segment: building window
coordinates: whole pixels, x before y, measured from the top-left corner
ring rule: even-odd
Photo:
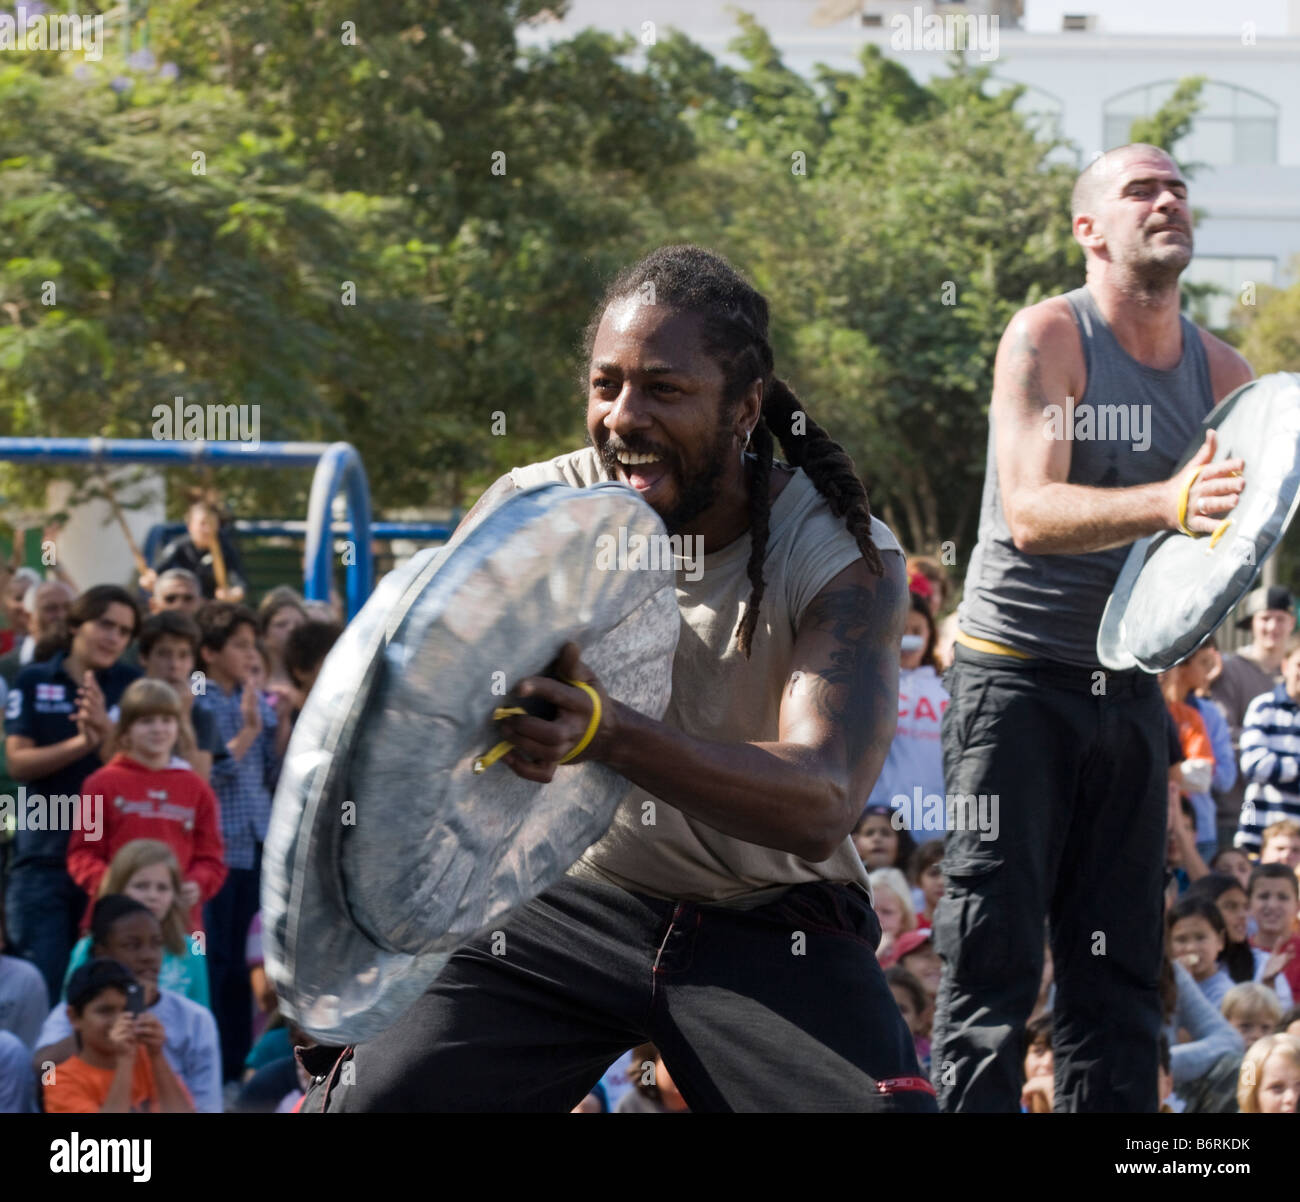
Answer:
[[[1194,119],[1191,130],[1174,148],[1175,156],[1181,160],[1219,166],[1276,164],[1277,160],[1277,105],[1262,95],[1237,86],[1207,81],[1201,92],[1202,107]],[[1134,119],[1153,115],[1174,91],[1178,81],[1168,80],[1131,89],[1111,98],[1103,106],[1103,143],[1106,150],[1130,142],[1129,130]]]
[[[1038,138],[1047,140],[1063,138],[1063,102],[1057,97],[1035,86],[996,76],[991,76],[985,81],[984,90],[988,96],[996,96],[1008,88],[1017,87],[1024,90],[1014,106]],[[1070,157],[1073,162],[1075,157],[1072,152]]]
[[[1189,298],[1186,304],[1186,315],[1207,329],[1224,329],[1229,325],[1233,311],[1242,298],[1247,285],[1272,285],[1275,279],[1277,264],[1275,259],[1264,257],[1237,257],[1195,256],[1182,275],[1182,284],[1209,285],[1214,289],[1208,295]]]

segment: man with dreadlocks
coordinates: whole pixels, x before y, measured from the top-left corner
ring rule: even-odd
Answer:
[[[850,833],[884,761],[896,725],[898,661],[907,597],[903,556],[889,529],[873,517],[853,465],[773,371],[766,302],[716,254],[681,245],[655,252],[613,282],[587,330],[588,448],[511,472],[483,495],[468,523],[516,489],[554,480],[581,487],[612,479],[629,484],[661,515],[670,533],[702,538],[702,571],[677,572],[681,623],[669,711],[657,722],[609,700],[573,645],[564,648],[557,675],[587,682],[602,693],[602,722],[584,757],[602,760],[638,787],[564,880],[518,911],[504,928],[508,955],[492,955],[489,937],[463,944],[423,998],[383,1035],[344,1054],[303,1060],[319,1076],[303,1107],[308,1110],[571,1110],[626,1049],[653,1040],[691,1110],[935,1110],[933,1090],[920,1073],[910,1037],[873,953],[881,933]],[[548,782],[583,735],[593,708],[584,692],[554,679],[532,678],[519,687],[556,705],[554,720],[520,716],[503,722],[510,767],[524,779]],[[776,437],[791,464],[773,462]]]

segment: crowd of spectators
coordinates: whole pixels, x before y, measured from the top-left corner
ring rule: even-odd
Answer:
[[[187,534],[169,544],[137,593],[106,583],[79,592],[32,569],[0,570],[0,698],[7,716],[0,793],[28,803],[11,807],[14,829],[0,833],[0,1111],[281,1111],[293,1109],[306,1083],[292,1050],[308,1038],[282,1018],[262,963],[258,909],[262,843],[288,736],[340,624],[285,585],[268,590],[254,610],[239,554],[210,504],[196,504],[187,516]],[[1247,617],[1253,641],[1235,655],[1221,656],[1212,639],[1160,679],[1170,719],[1169,826],[1160,1099],[1163,1111],[1295,1111],[1300,1090],[1300,900],[1300,646],[1290,594],[1274,588],[1252,596]],[[944,968],[930,936],[934,910],[944,892],[943,837],[948,819],[939,729],[949,700],[942,679],[952,654],[948,580],[937,560],[909,560],[911,602],[900,652],[899,724],[887,760],[854,833],[883,933],[877,956],[928,1074],[934,1006]],[[656,1047],[644,1044],[614,1064],[574,1112],[684,1112],[687,1107]],[[1038,1001],[1023,1032],[1024,1112],[1052,1110],[1052,968],[1049,948]],[[60,824],[32,802],[81,797],[81,821]]]
[[[1161,1109],[1170,1112],[1295,1111],[1300,1100],[1300,943],[1297,871],[1300,866],[1300,648],[1291,593],[1275,586],[1251,593],[1238,624],[1252,639],[1235,654],[1222,656],[1213,636],[1159,679],[1167,708],[1169,755],[1165,957],[1160,977],[1165,1026],[1162,1039]],[[942,838],[949,820],[939,731],[949,699],[941,678],[952,659],[951,621],[942,614],[949,590],[937,560],[909,559],[911,605],[900,651],[899,723],[886,763],[859,821],[854,840],[871,880],[883,936],[878,956],[928,1072],[933,1010],[943,965],[929,942],[934,906],[943,893]],[[1046,965],[1038,1001],[1023,1033],[1024,1112],[1050,1112],[1053,1102],[1051,1045],[1052,963],[1045,933]]]
[[[187,513],[187,533],[167,546],[134,593],[115,584],[96,584],[75,595],[64,579],[45,579],[34,568],[0,569],[5,628],[0,635],[0,695],[6,725],[0,791],[8,801],[0,847],[0,1110],[205,1112],[289,1109],[301,1089],[291,1036],[262,967],[258,918],[260,853],[288,735],[340,626],[329,606],[322,611],[288,587],[274,588],[253,610],[237,547],[221,527],[215,506],[199,501]]]

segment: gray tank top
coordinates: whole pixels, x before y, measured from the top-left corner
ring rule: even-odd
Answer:
[[[1057,405],[1043,420],[1054,422],[1053,433],[1072,438],[1068,483],[1086,486],[1120,488],[1168,479],[1214,403],[1207,357],[1195,324],[1181,316],[1183,347],[1178,365],[1162,371],[1138,363],[1121,347],[1085,286],[1066,294],[1079,329],[1086,370],[1085,396]],[[1128,547],[1077,555],[1023,553],[1015,548],[1004,516],[996,464],[992,413],[977,545],[970,560],[958,619],[961,630],[1049,660],[1097,668],[1096,638],[1105,603],[1128,554]]]

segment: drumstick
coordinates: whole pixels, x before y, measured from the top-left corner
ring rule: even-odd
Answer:
[[[101,476],[100,480],[107,500],[126,540],[131,554],[140,575],[144,575],[149,571],[149,567],[127,523],[111,486],[106,476]]]

